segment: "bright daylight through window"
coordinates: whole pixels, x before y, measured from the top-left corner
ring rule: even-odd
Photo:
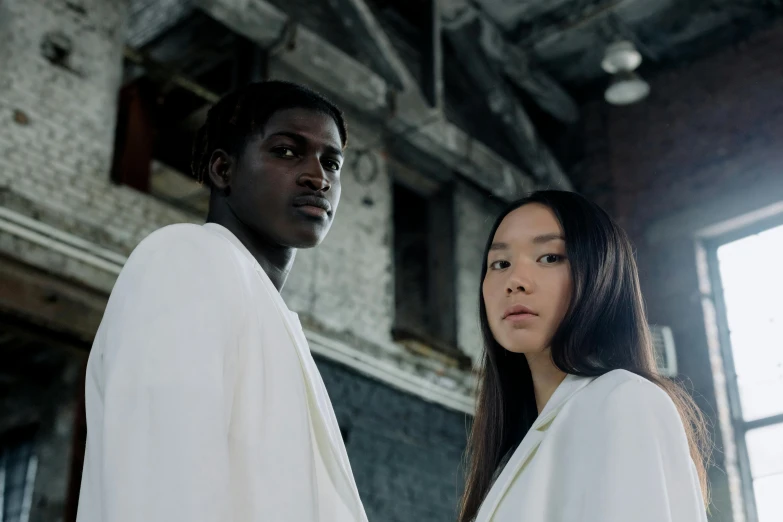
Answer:
[[[738,395],[743,429],[736,436],[745,436],[758,518],[758,522],[778,522],[783,520],[783,297],[783,225],[718,247],[717,252],[736,380],[732,385]]]

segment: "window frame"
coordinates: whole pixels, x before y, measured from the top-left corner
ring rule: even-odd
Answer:
[[[747,433],[753,430],[774,425],[783,424],[783,413],[749,421],[744,420],[742,410],[728,322],[727,310],[718,256],[718,251],[721,246],[783,225],[783,214],[774,216],[701,240],[701,245],[706,252],[708,273],[712,290],[711,294],[716,314],[720,351],[723,362],[726,389],[729,401],[730,417],[734,436],[742,494],[744,502],[743,509],[747,522],[759,522],[757,510],[755,493],[749,455],[746,440]]]
[[[456,185],[450,180],[438,180],[404,164],[393,162],[390,166],[390,175],[389,189],[393,195],[396,185],[416,194],[426,202],[428,218],[427,228],[428,244],[428,262],[431,268],[434,262],[433,249],[448,252],[446,266],[437,271],[439,280],[433,279],[433,270],[428,270],[427,284],[431,302],[425,304],[449,308],[437,331],[420,332],[411,330],[397,320],[398,296],[396,277],[398,271],[396,253],[392,252],[393,275],[395,279],[393,290],[395,314],[391,334],[394,341],[406,345],[410,349],[427,351],[426,355],[437,358],[445,358],[450,363],[462,367],[469,367],[471,359],[459,349],[457,335],[457,286],[458,268],[456,258]],[[392,249],[396,248],[396,205],[392,200],[390,226]],[[441,233],[437,241],[428,240],[436,229],[440,229]],[[435,226],[435,217],[449,221],[440,227]],[[449,291],[449,295],[442,294]]]

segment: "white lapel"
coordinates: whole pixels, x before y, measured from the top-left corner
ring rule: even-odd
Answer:
[[[319,372],[312,358],[307,341],[296,314],[290,311],[266,273],[249,251],[232,233],[220,225],[209,223],[204,226],[218,233],[234,245],[251,263],[269,297],[273,301],[299,357],[307,392],[308,408],[316,441],[328,472],[339,493],[354,515],[354,520],[366,520],[345,449],[333,409]]]
[[[558,387],[508,462],[485,498],[474,522],[487,522],[491,520],[500,503],[517,476],[521,473],[534,456],[536,451],[545,438],[548,429],[564,405],[579,391],[595,379],[590,377],[581,377],[569,374]]]

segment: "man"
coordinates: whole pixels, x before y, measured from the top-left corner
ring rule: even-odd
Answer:
[[[86,388],[88,435],[78,517],[78,522],[297,522],[366,521],[331,404],[296,315],[288,310],[279,293],[293,265],[296,249],[317,246],[328,232],[338,205],[346,128],[341,112],[324,98],[304,87],[282,82],[266,82],[251,85],[222,99],[211,110],[196,140],[192,165],[196,178],[212,187],[208,223],[203,226],[184,224],[169,226],[150,235],[133,251],[113,290],[90,355]]]

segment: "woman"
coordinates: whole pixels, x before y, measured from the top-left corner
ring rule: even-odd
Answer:
[[[488,241],[482,271],[480,318],[485,345],[484,370],[467,455],[469,462],[466,484],[459,522],[706,522],[706,429],[699,409],[681,388],[658,375],[631,245],[625,234],[603,210],[575,193],[543,190],[511,205],[497,220]]]

